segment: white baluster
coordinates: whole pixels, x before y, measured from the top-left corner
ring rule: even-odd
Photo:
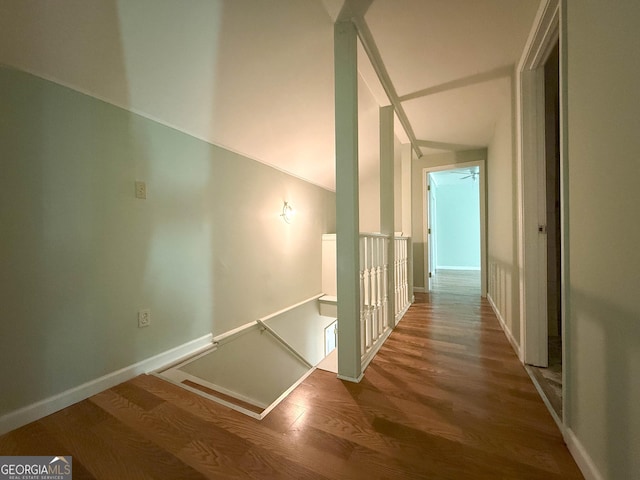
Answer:
[[[377,311],[377,250],[376,240],[375,236],[370,238],[371,246],[371,301],[370,306],[372,314],[371,316],[370,335],[371,345],[375,342],[376,337]]]
[[[383,325],[382,327],[384,313],[383,308],[383,276],[384,254],[384,237],[377,237],[378,253],[377,276],[377,308],[378,312],[377,323],[377,336],[380,337],[383,331]]]
[[[389,239],[384,239],[384,245],[383,249],[384,253],[383,260],[383,291],[382,314],[382,328],[384,332],[389,325],[388,297],[389,293],[389,278],[388,251]]]
[[[360,325],[361,347],[361,356],[366,352],[366,344],[365,340],[366,336],[366,322],[367,310],[366,306],[367,290],[367,278],[366,255],[366,239],[361,237],[360,240]]]

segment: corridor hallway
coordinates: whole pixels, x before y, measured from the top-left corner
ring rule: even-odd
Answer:
[[[339,381],[333,373],[316,370],[261,422],[152,376],[140,376],[61,411],[0,437],[0,455],[73,455],[73,478],[128,479],[254,478],[411,479],[559,479],[583,479],[564,443],[561,435],[505,337],[488,303],[478,296],[443,294],[416,294],[416,300],[357,384]]]

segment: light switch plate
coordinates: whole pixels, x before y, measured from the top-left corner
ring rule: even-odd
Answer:
[[[151,319],[151,313],[150,309],[142,309],[138,311],[138,327],[140,328],[147,327],[150,325]]]
[[[135,184],[135,194],[136,198],[141,199],[145,199],[147,198],[147,194],[146,183],[142,181],[136,181]]]

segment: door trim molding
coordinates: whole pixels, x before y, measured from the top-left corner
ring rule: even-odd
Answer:
[[[480,160],[461,163],[456,163],[431,167],[422,168],[422,207],[423,229],[422,236],[424,248],[424,271],[425,291],[428,292],[430,286],[428,275],[429,271],[428,244],[428,222],[426,220],[429,210],[427,186],[428,174],[433,172],[472,167],[477,166],[479,170],[480,222],[480,248],[481,294],[483,298],[487,298],[487,214],[486,210],[487,206],[486,195],[486,160]]]
[[[518,250],[520,277],[520,344],[524,363],[546,367],[548,364],[546,290],[546,238],[538,232],[538,225],[546,225],[545,198],[545,188],[539,188],[544,184],[545,174],[543,162],[545,145],[544,116],[544,64],[555,44],[559,40],[560,12],[558,0],[546,0],[541,6],[517,69],[518,147]]]

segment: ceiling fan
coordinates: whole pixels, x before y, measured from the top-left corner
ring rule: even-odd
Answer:
[[[464,180],[465,179],[470,178],[474,181],[476,180],[479,175],[479,172],[475,169],[471,168],[466,172],[454,172],[459,175],[465,175],[461,177],[460,176],[460,180]]]

